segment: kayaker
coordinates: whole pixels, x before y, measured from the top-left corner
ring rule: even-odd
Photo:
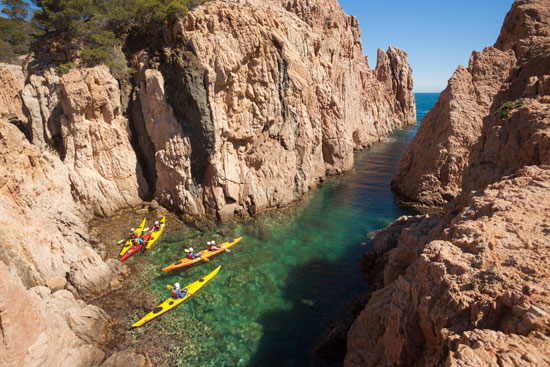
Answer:
[[[172,298],[174,299],[183,298],[186,296],[187,292],[187,288],[180,290],[180,285],[179,283],[175,283],[173,288],[172,291]]]
[[[134,238],[132,241],[132,242],[134,246],[139,246],[147,243],[147,241],[144,241],[142,238],[138,237],[139,238]]]
[[[187,253],[187,258],[192,260],[198,258],[196,257],[200,257],[201,253],[197,254],[196,255],[193,251],[193,248],[189,247],[191,248],[183,250]]]
[[[159,221],[155,221],[154,225],[152,230],[156,232],[160,230],[161,227]]]
[[[214,240],[212,240],[207,243],[209,247],[208,246],[209,251],[213,252],[214,251],[220,250],[220,247],[216,245]]]
[[[135,230],[136,232],[135,228],[131,228],[129,234],[129,238],[132,239],[139,237],[139,234],[136,233]]]

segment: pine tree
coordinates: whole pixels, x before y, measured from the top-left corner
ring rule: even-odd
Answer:
[[[30,7],[28,3],[22,0],[2,0],[3,7],[2,12],[9,18],[15,21],[20,22],[26,21],[30,15]]]
[[[0,61],[4,62],[15,63],[20,62],[18,56],[27,54],[30,42],[30,28],[28,19],[30,15],[30,7],[28,3],[22,0],[2,0],[2,12],[9,18],[0,17]]]

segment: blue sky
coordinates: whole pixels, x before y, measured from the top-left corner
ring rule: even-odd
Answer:
[[[448,80],[459,65],[466,65],[473,50],[481,50],[487,46],[493,45],[499,34],[505,16],[514,0],[357,0],[339,0],[345,12],[354,15],[358,18],[362,34],[363,51],[367,54],[371,68],[376,67],[376,53],[378,48],[387,49],[390,44],[404,49],[408,54],[413,73],[415,92],[439,92],[445,88]]]

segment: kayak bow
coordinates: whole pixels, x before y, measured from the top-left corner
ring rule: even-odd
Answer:
[[[159,305],[151,312],[141,319],[132,325],[133,328],[138,327],[159,316],[182,303],[191,297],[196,293],[218,273],[221,267],[221,264],[212,272],[206,276],[191,284],[181,290],[187,289],[187,294],[182,298],[177,299],[171,298],[168,299]]]
[[[165,272],[176,269],[188,266],[198,262],[202,261],[223,251],[227,249],[241,241],[242,237],[240,237],[233,240],[233,242],[226,242],[220,245],[219,244],[220,250],[213,251],[209,251],[208,249],[201,251],[202,255],[194,259],[190,259],[186,258],[180,260],[162,269]]]
[[[158,239],[161,235],[162,234],[165,227],[165,216],[161,219],[160,224],[160,230],[156,232],[152,232],[152,234],[146,247],[149,250]]]

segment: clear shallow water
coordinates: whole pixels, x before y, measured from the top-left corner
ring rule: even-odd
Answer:
[[[192,230],[167,236],[155,246],[142,275],[147,279],[153,279],[153,290],[158,296],[159,303],[170,295],[165,285],[177,282],[187,285],[205,275],[221,264],[221,271],[195,298],[135,331],[135,339],[145,338],[160,330],[166,341],[175,343],[168,358],[178,366],[336,366],[340,365],[315,358],[311,353],[318,338],[328,326],[348,315],[347,302],[365,290],[365,282],[356,264],[368,248],[364,245],[367,233],[386,226],[401,215],[413,214],[412,210],[397,203],[388,187],[402,152],[416,131],[418,125],[396,131],[383,143],[357,154],[354,170],[321,186],[297,207],[280,212],[268,214],[247,223],[237,223],[209,230]],[[186,269],[165,274],[160,271],[162,267],[183,257],[183,249],[191,245],[196,250],[205,248],[206,240],[215,239],[218,243],[243,235],[243,240],[232,248],[232,252],[218,255],[209,262]],[[416,94],[418,122],[437,100],[438,94]],[[131,315],[129,321],[133,322],[143,315]],[[150,282],[144,282],[142,286],[150,288]],[[177,341],[169,339],[177,334]]]

